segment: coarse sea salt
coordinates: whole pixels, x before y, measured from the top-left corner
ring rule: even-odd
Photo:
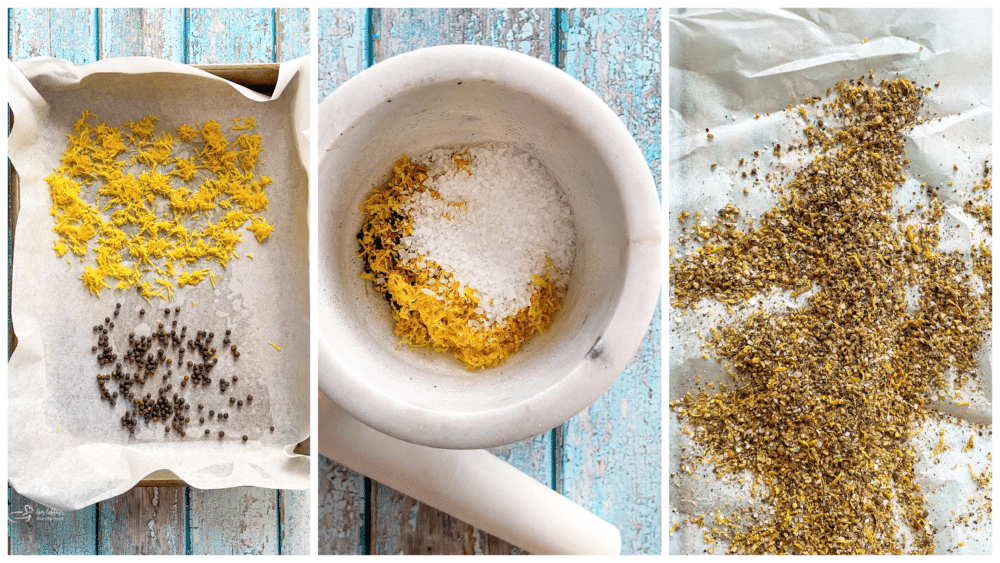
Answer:
[[[410,260],[433,261],[463,289],[469,287],[475,290],[488,325],[505,323],[504,319],[530,305],[535,288],[533,276],[547,276],[558,287],[566,287],[574,258],[576,233],[573,214],[567,196],[541,163],[516,146],[502,143],[488,143],[480,146],[440,148],[416,157],[413,161],[428,166],[427,190],[417,193],[400,208],[412,221],[413,234],[401,238],[400,256]],[[465,165],[460,168],[456,162],[455,154]]]

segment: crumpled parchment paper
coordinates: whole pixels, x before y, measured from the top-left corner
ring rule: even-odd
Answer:
[[[18,493],[58,510],[74,510],[125,492],[153,471],[167,468],[190,485],[204,489],[243,486],[296,489],[309,488],[309,457],[291,453],[295,445],[309,435],[309,329],[308,232],[309,86],[307,57],[281,65],[276,91],[270,98],[185,65],[149,58],[110,59],[79,67],[62,60],[47,58],[8,63],[9,102],[14,116],[8,154],[19,176],[20,208],[16,224],[10,313],[18,344],[8,364],[8,480]],[[244,227],[236,258],[224,269],[214,263],[195,264],[195,268],[210,267],[222,280],[177,288],[170,302],[155,298],[148,304],[136,290],[105,289],[97,299],[79,281],[85,263],[93,263],[94,240],[84,264],[70,253],[70,263],[54,254],[50,190],[43,179],[54,171],[66,146],[66,135],[85,109],[113,127],[150,115],[158,117],[155,134],[214,119],[233,140],[232,118],[254,116],[263,146],[256,172],[275,179],[266,191],[270,205],[263,215],[276,229],[261,245]],[[91,348],[97,341],[92,328],[114,312],[116,302],[123,305],[110,336],[119,359],[128,348],[128,332],[149,336],[161,319],[169,332],[172,319],[187,327],[190,340],[198,330],[213,331],[220,354],[211,385],[180,387],[180,378],[190,370],[174,364],[173,387],[190,405],[187,438],[164,432],[164,423],[139,423],[132,437],[120,423],[126,401],[120,397],[115,408],[101,400],[95,375],[110,373],[113,366],[100,367]],[[221,343],[227,328],[242,355],[235,361]],[[135,394],[157,393],[165,366]],[[228,419],[197,422],[210,409],[231,413]],[[218,378],[240,377],[224,394],[219,391]],[[241,408],[229,405],[229,396],[245,399],[248,394],[254,398]],[[177,350],[167,345],[164,352],[176,362]]]
[[[784,110],[810,97],[823,95],[840,81],[873,74],[877,80],[902,76],[933,91],[923,98],[932,120],[915,128],[908,137],[908,180],[895,197],[907,212],[928,201],[919,184],[938,185],[944,206],[942,250],[968,250],[974,242],[992,239],[961,207],[988,160],[992,167],[991,14],[989,10],[832,10],[804,9],[796,10],[672,10],[670,16],[670,169],[668,230],[675,257],[690,249],[677,244],[683,225],[677,220],[683,209],[711,216],[731,202],[742,210],[741,219],[756,218],[778,203],[781,195],[753,187],[732,174],[711,170],[712,162],[722,170],[736,170],[738,161],[760,149],[758,162],[770,165],[774,141],[786,146],[802,139],[802,123]],[[970,474],[991,473],[992,432],[976,434],[974,450],[962,451],[976,425],[992,423],[991,333],[980,353],[980,386],[963,390],[961,399],[943,399],[932,406],[959,419],[959,423],[930,424],[910,440],[921,459],[916,471],[928,499],[929,521],[936,529],[937,552],[943,554],[991,553],[992,519],[978,516],[990,492],[979,489]],[[735,482],[719,482],[708,465],[695,467],[692,475],[680,469],[681,447],[689,455],[701,448],[678,430],[678,420],[672,410],[669,417],[669,553],[725,553],[727,545],[706,543],[701,527],[683,521],[704,513],[707,528],[718,507],[725,513],[752,503],[748,490]],[[677,400],[701,381],[732,381],[715,359],[704,359],[698,334],[726,317],[723,305],[705,300],[693,315],[670,315],[669,400]],[[794,171],[812,159],[793,152],[781,157],[781,165]],[[801,304],[805,296],[793,301],[787,294],[769,297],[769,307]],[[956,515],[970,515],[969,525],[956,524]],[[934,454],[940,439],[952,449]]]

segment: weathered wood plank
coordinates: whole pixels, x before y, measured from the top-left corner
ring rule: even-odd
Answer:
[[[337,8],[335,9],[320,9],[317,15],[317,36],[318,76],[317,85],[318,101],[321,102],[341,84],[366,68],[366,9]]]
[[[273,9],[248,8],[244,9],[209,9],[193,8],[188,10],[188,62],[192,64],[222,64],[275,62],[275,26]]]
[[[276,34],[276,47],[275,62],[286,62],[310,54],[310,8],[278,8],[276,12],[277,25]]]
[[[277,542],[278,514],[276,490],[253,487],[238,487],[229,489],[210,490],[190,489],[189,553],[219,555],[278,554]]]
[[[109,8],[100,10],[100,58],[136,56],[147,56],[184,63],[184,10],[180,8]]]
[[[445,44],[474,44],[502,47],[550,61],[551,55],[552,13],[546,9],[505,9],[473,8],[469,9],[380,9],[377,25],[378,34],[375,43],[375,60],[379,61],[401,53],[424,47]]]
[[[318,535],[317,539],[318,555],[361,555],[366,553],[364,524],[365,518],[365,491],[364,476],[333,462],[324,456],[320,456],[317,463],[318,471]]]
[[[661,153],[660,140],[662,108],[661,75],[661,17],[659,8],[644,9],[589,9],[567,10],[562,17],[560,66],[569,73],[595,91],[619,116],[636,139],[652,171],[655,183],[659,190],[661,174]]]
[[[659,306],[640,350],[609,392],[582,413],[564,425],[563,474],[563,491],[567,497],[618,527],[622,534],[622,554],[662,554],[662,463],[661,401],[662,391],[660,359],[661,325]]]
[[[33,57],[48,56],[62,58],[77,64],[86,64],[98,60],[98,9],[57,9],[35,8],[11,8],[9,20],[9,56],[15,61]]]
[[[185,487],[142,487],[133,489],[114,498],[98,503],[99,535],[97,539],[98,553],[119,555],[162,554],[180,555],[185,553],[186,521]]]
[[[622,553],[662,554],[661,492],[662,474],[661,462],[662,440],[661,311],[658,305],[652,323],[636,356],[609,391],[583,413],[564,425],[562,487],[566,496],[618,526],[622,534]],[[660,15],[659,9],[599,10],[567,10],[562,19],[561,62],[565,70],[597,92],[620,117],[635,138],[651,169],[657,187],[661,178]]]
[[[26,554],[67,554],[90,555],[96,554],[96,505],[70,512],[61,512],[52,510],[17,493],[12,488],[8,487],[9,518],[8,523],[8,552],[15,555]]]
[[[476,553],[476,546],[473,538],[474,530],[471,526],[418,502],[411,498],[381,485],[373,490],[373,509],[378,517],[373,525],[372,555],[415,555],[422,554],[445,555],[471,555]]]
[[[279,513],[280,555],[310,555],[310,490],[277,490]]]

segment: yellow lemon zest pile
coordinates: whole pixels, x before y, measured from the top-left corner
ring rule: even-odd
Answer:
[[[431,276],[430,271],[442,271],[440,266],[423,256],[403,262],[398,253],[400,238],[412,234],[413,229],[411,219],[400,211],[400,204],[415,192],[427,190],[422,184],[427,178],[427,168],[403,156],[394,164],[392,177],[384,188],[375,189],[360,207],[365,219],[357,238],[364,267],[361,277],[372,282],[377,290],[384,294],[391,306],[395,327],[394,332],[412,347],[425,347],[440,352],[450,352],[470,369],[488,368],[500,365],[532,335],[551,326],[553,314],[561,308],[562,290],[547,275],[533,276],[535,290],[528,305],[502,323],[488,324],[485,314],[475,312],[479,303],[475,288],[467,287],[460,293],[459,281],[442,284],[439,277]]]
[[[95,237],[94,263],[86,265],[80,278],[91,293],[97,296],[113,282],[116,289],[138,288],[144,298],[172,299],[174,288],[198,283],[212,273],[209,267],[184,272],[178,267],[193,266],[204,260],[226,267],[243,235],[238,230],[246,226],[260,244],[270,236],[274,228],[259,214],[269,207],[265,189],[273,179],[255,174],[254,170],[262,150],[261,135],[242,133],[230,142],[214,119],[197,126],[182,124],[177,128],[176,137],[170,132],[155,133],[156,116],[149,116],[123,124],[119,129],[108,125],[86,110],[68,135],[68,145],[60,160],[60,165],[47,179],[52,199],[53,232],[59,235],[52,248],[60,258],[71,250],[83,262]],[[235,118],[233,130],[245,130],[257,127],[252,117]],[[150,274],[159,274],[152,284],[146,277]]]

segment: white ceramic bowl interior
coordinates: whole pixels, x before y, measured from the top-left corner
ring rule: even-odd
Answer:
[[[525,439],[562,424],[606,391],[634,355],[649,324],[660,287],[660,208],[650,172],[635,142],[613,112],[590,90],[552,65],[521,54],[488,47],[450,46],[429,48],[400,55],[369,68],[340,87],[319,106],[318,244],[320,389],[359,420],[391,436],[429,446],[453,448],[489,447]],[[362,268],[356,237],[363,219],[358,207],[372,189],[388,181],[392,164],[403,154],[414,156],[436,147],[488,142],[499,141],[520,145],[546,167],[569,197],[577,226],[576,256],[563,306],[550,329],[533,337],[501,367],[471,372],[450,355],[407,347],[394,335],[390,309],[383,297],[358,275]]]

